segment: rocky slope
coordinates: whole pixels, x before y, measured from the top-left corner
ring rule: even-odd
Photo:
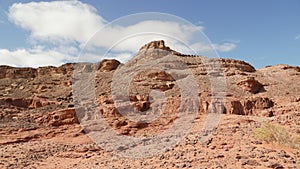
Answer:
[[[276,65],[257,70],[249,64],[243,61],[228,59],[211,59],[201,56],[192,56],[179,53],[166,46],[163,41],[154,41],[143,46],[133,59],[123,65],[118,60],[104,60],[98,63],[66,64],[59,67],[26,68],[0,67],[0,168],[7,168],[300,168],[300,144],[298,139],[293,146],[265,142],[255,137],[256,129],[266,122],[281,125],[295,138],[300,136],[300,68],[286,65]],[[119,155],[127,151],[128,147],[114,147],[112,152],[94,142],[93,132],[106,133],[106,129],[100,129],[97,123],[100,119],[104,120],[112,130],[128,138],[150,138],[161,134],[174,126],[183,129],[190,124],[188,130],[183,130],[185,135],[175,146],[167,148],[163,152],[147,158],[136,158]],[[217,121],[219,125],[211,127],[210,136],[206,141],[201,141],[201,137],[204,131],[203,125]],[[182,110],[184,115],[191,109],[196,112],[195,117],[191,121],[175,122],[180,120]],[[144,147],[145,141],[136,143],[135,147]],[[209,121],[211,114],[217,114],[215,121]],[[196,110],[192,109],[194,105],[199,105]],[[103,138],[110,138],[105,133]],[[197,97],[196,104],[194,98],[189,96]]]

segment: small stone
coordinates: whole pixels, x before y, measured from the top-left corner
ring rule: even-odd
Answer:
[[[181,168],[185,168],[187,166],[184,162],[182,165],[181,163]]]
[[[279,157],[283,157],[288,158],[291,156],[288,154],[283,150],[281,150],[278,154]]]
[[[252,154],[250,154],[249,157],[251,158],[255,158],[256,156],[256,154],[254,153]]]
[[[241,159],[242,156],[240,155],[238,155],[234,158],[239,159]]]
[[[260,164],[255,160],[248,160],[247,164],[253,166],[259,166]]]
[[[268,158],[264,157],[260,159],[262,160],[260,161],[264,162],[268,162],[269,161]]]
[[[248,161],[248,159],[241,159],[241,163],[242,165],[246,165]]]
[[[283,169],[284,167],[282,165],[278,163],[270,162],[267,166],[267,167],[275,169]]]
[[[217,158],[224,158],[224,155],[222,154],[220,154],[215,157]]]

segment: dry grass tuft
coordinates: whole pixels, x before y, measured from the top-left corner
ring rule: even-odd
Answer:
[[[289,147],[294,148],[300,148],[300,138],[295,136],[294,136],[289,132],[282,126],[270,123],[263,123],[261,127],[256,129],[255,136],[258,139],[262,141],[264,141],[268,143],[275,143]]]

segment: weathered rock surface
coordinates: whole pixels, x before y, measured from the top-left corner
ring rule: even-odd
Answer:
[[[149,43],[146,44],[140,48],[140,51],[152,49],[158,49],[168,51],[174,51],[170,49],[170,47],[165,46],[165,42],[162,40],[158,41],[153,41]]]
[[[98,69],[102,72],[107,72],[117,69],[117,68],[120,64],[121,63],[117,60],[113,59],[109,60],[110,59],[106,59],[102,60],[99,64],[99,68]]]
[[[10,107],[24,108],[33,109],[46,106],[46,105],[55,104],[55,102],[49,102],[47,99],[43,98],[34,97],[30,98],[9,98],[11,97],[6,98],[4,97],[5,98],[0,98],[0,104],[1,106]]]
[[[248,77],[248,78],[239,82],[238,83],[239,86],[245,90],[254,94],[255,94],[263,90],[263,85],[259,82],[257,80],[256,81],[254,77]]]
[[[243,115],[247,115],[266,116],[273,116],[271,109],[269,114],[264,114],[263,110],[269,109],[273,107],[274,106],[274,102],[268,98],[256,97],[254,98],[247,98],[241,102],[241,101],[236,100],[230,101],[230,103],[228,107],[226,108],[228,109],[230,114]]]
[[[78,118],[77,120],[76,112],[74,108],[69,108],[65,109],[61,109],[56,111],[50,112],[45,113],[43,116],[35,120],[39,123],[45,125],[53,126],[68,125],[78,123]]]
[[[63,74],[72,73],[74,64],[70,63],[66,64],[65,64],[59,67],[47,66],[49,67],[41,67],[36,69],[34,68],[16,68],[8,66],[0,66],[0,78],[4,78],[13,79],[23,78],[28,79],[46,75],[48,76],[50,75]]]
[[[104,60],[96,64],[85,63],[80,65],[78,71],[75,64],[66,64],[59,67],[23,68],[15,68],[7,66],[0,66],[0,168],[109,168],[163,168],[298,168],[300,164],[300,149],[276,145],[271,145],[257,140],[254,136],[255,130],[264,122],[270,122],[283,125],[291,134],[299,136],[300,102],[300,67],[284,65],[276,65],[257,70],[247,62],[230,59],[211,59],[201,56],[186,55],[175,51],[165,45],[164,41],[153,41],[143,46],[134,58],[127,63],[121,64],[116,60]],[[118,134],[135,137],[148,137],[158,135],[172,127],[178,119],[178,114],[182,109],[181,104],[192,104],[187,100],[182,100],[182,90],[179,83],[191,77],[195,79],[198,94],[200,106],[195,120],[182,124],[179,128],[191,123],[192,127],[183,139],[174,147],[169,148],[163,153],[150,158],[136,159],[117,156],[103,147],[99,147],[87,134],[97,131],[101,133],[104,129],[96,126],[97,120],[102,119]],[[80,106],[75,97],[72,86],[81,83],[74,76],[74,72],[86,74],[95,71],[95,101],[87,97]],[[123,93],[123,98],[118,97],[119,108],[116,107],[116,102],[112,95],[112,82],[116,71],[127,66],[131,68],[136,66],[136,75],[129,82],[129,93]],[[217,127],[213,129],[212,136],[205,142],[201,142],[199,138],[209,113],[223,113],[222,119]],[[213,84],[212,78],[219,78],[224,76],[226,89],[221,96],[226,97],[224,102],[212,103],[212,99],[216,96],[216,91],[212,91],[212,87],[222,83]],[[159,60],[163,56],[170,56],[168,60],[157,63],[156,67],[152,67],[142,70],[144,64]],[[85,86],[81,86],[82,94],[91,93]],[[135,121],[126,117],[138,115],[140,121]],[[159,63],[170,67],[163,70],[158,68]],[[186,74],[187,70],[191,72],[192,76]],[[128,110],[124,115],[120,110]],[[81,108],[79,112],[74,111],[79,107]],[[179,57],[181,62],[173,58]],[[119,146],[119,151],[125,148]],[[184,110],[189,111],[188,106]]]

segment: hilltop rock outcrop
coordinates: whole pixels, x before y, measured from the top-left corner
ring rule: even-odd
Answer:
[[[102,72],[107,72],[117,69],[120,64],[121,64],[118,60],[112,59],[106,59],[102,60],[99,64],[99,66],[98,70],[100,70]]]
[[[172,51],[170,48],[170,47],[165,46],[165,42],[162,40],[158,41],[153,41],[146,44],[140,48],[140,51],[152,49],[158,49],[168,51]]]

